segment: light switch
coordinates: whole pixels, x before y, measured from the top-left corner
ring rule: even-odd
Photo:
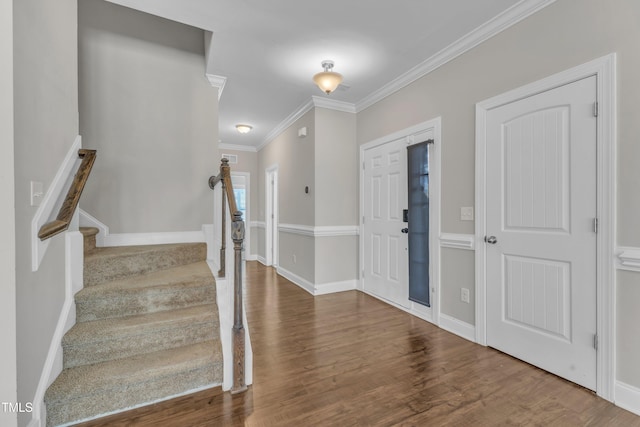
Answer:
[[[31,206],[39,206],[41,203],[44,195],[43,192],[43,183],[39,182],[31,181],[30,186],[30,196]]]
[[[461,207],[460,210],[460,219],[463,221],[473,221],[474,218],[473,207]]]

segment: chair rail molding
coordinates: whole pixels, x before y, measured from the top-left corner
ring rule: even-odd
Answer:
[[[621,270],[625,270],[629,271],[640,272],[640,247],[618,247],[616,251],[617,257],[617,268]]]
[[[443,248],[449,248],[469,250],[475,250],[475,236],[471,234],[461,234],[445,233],[441,233],[440,238],[440,246]]]

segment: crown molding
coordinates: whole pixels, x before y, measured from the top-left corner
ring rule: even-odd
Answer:
[[[212,74],[206,73],[205,75],[212,87],[214,87],[218,89],[218,100],[220,99],[227,80],[227,77]]]
[[[243,145],[235,144],[220,143],[218,146],[220,150],[231,150],[235,151],[252,152],[256,152],[258,151],[256,147],[252,146]]]
[[[313,99],[310,99],[303,104],[286,118],[279,124],[266,136],[264,141],[257,147],[257,151],[261,150],[300,118],[314,107]]]
[[[343,112],[352,113],[356,113],[356,109],[355,104],[331,99],[318,96],[312,96],[312,100],[313,104],[316,108],[322,108],[334,110]]]
[[[470,32],[418,65],[356,103],[356,112],[360,112],[438,68],[508,28],[556,1],[557,0],[522,0],[496,17]]]

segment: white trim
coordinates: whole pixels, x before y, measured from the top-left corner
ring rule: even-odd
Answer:
[[[256,261],[257,261],[265,266],[267,266],[266,259],[263,257],[259,255],[256,255]]]
[[[317,108],[323,108],[338,111],[350,113],[356,113],[356,106],[352,103],[326,98],[314,95],[312,97],[313,105]]]
[[[430,308],[417,303],[411,301],[409,307],[405,307],[395,303],[396,302],[391,301],[369,292],[365,290],[359,285],[357,290],[396,308],[420,319],[436,325],[438,325],[433,318],[433,310]]]
[[[640,416],[640,388],[629,385],[620,381],[616,381],[615,388],[615,404],[620,407],[633,413]]]
[[[279,172],[279,164],[274,164],[265,169],[265,212],[266,216],[265,247],[265,257],[267,266],[278,265],[279,245],[279,235],[278,231],[279,217],[279,196],[278,192],[279,188],[278,182]]]
[[[440,238],[440,246],[444,248],[449,248],[471,250],[475,250],[475,236],[471,234],[461,234],[445,233],[441,233]]]
[[[67,187],[67,185],[73,177],[74,170],[76,170],[81,161],[78,156],[78,151],[81,147],[82,139],[78,134],[66,155],[33,218],[31,224],[31,234],[30,238],[31,242],[32,258],[31,268],[34,272],[38,270],[50,242],[50,238],[43,241],[38,237],[39,229],[50,220],[54,218],[54,209],[63,203],[60,201],[63,192]]]
[[[251,174],[248,172],[237,172],[231,171],[232,183],[234,176],[244,178],[245,182],[244,188],[245,190],[245,208],[246,216],[243,220],[245,224],[244,249],[245,255],[251,253],[251,227],[246,225],[250,222],[248,220],[251,216],[252,207],[250,202],[251,196]]]
[[[315,296],[335,293],[347,291],[356,290],[358,281],[355,279],[342,281],[317,284],[315,286],[315,290],[314,294]]]
[[[61,342],[64,335],[76,322],[76,310],[74,296],[83,286],[83,263],[84,257],[83,253],[84,245],[83,235],[77,231],[70,231],[65,233],[65,297],[50,344],[33,400],[32,418],[29,424],[31,426],[38,426],[46,424],[46,408],[44,402],[44,396],[47,389],[63,370],[63,352]],[[74,215],[76,222],[78,215],[77,211]]]
[[[359,112],[367,108],[447,63],[485,41],[547,6],[555,2],[555,0],[523,0],[467,34],[429,58],[356,103],[356,111]]]
[[[251,221],[250,223],[250,227],[257,228],[266,228],[266,223],[263,221]]]
[[[85,211],[79,208],[80,219],[79,219],[81,227],[93,227],[98,228],[99,232],[96,236],[96,246],[101,247],[105,246],[104,243],[105,236],[107,236],[110,234],[109,227]]]
[[[144,233],[125,233],[111,234],[104,236],[104,247],[123,246],[154,245],[159,244],[188,243],[205,242],[205,233],[201,230],[199,231],[170,232]]]
[[[441,117],[437,117],[376,139],[360,146],[359,166],[360,170],[359,178],[360,182],[359,189],[360,199],[359,212],[364,212],[364,171],[362,167],[365,157],[365,151],[372,148],[404,138],[408,145],[424,141],[425,134],[431,133],[434,143],[429,150],[430,160],[430,207],[429,220],[430,236],[429,245],[431,249],[429,267],[432,285],[436,289],[432,292],[431,307],[423,312],[423,306],[410,301],[410,308],[408,309],[380,298],[365,291],[364,286],[363,268],[364,264],[364,230],[363,215],[359,219],[359,243],[360,265],[358,289],[427,321],[437,324],[439,323],[441,286],[440,269],[440,245],[439,238],[441,227],[440,213],[441,199]]]
[[[475,326],[465,322],[443,313],[440,313],[440,320],[439,325],[441,328],[446,330],[461,337],[470,341],[475,342]]]
[[[252,146],[242,145],[237,144],[219,143],[218,148],[221,150],[228,150],[237,151],[248,152],[252,152],[254,153],[258,151],[256,147]]]
[[[486,232],[486,208],[485,204],[486,190],[486,118],[488,110],[591,76],[597,76],[597,90],[599,106],[599,113],[597,119],[597,208],[599,224],[599,231],[597,235],[597,331],[599,342],[597,354],[597,393],[600,397],[612,401],[614,392],[616,339],[615,334],[615,275],[614,262],[616,202],[616,57],[614,53],[564,71],[541,80],[510,91],[476,104],[476,242],[481,241]],[[486,253],[484,244],[477,244],[476,252],[476,342],[486,346]]]
[[[227,78],[227,77],[212,74],[206,73],[205,75],[211,86],[217,89],[218,93],[218,100],[220,100],[223,91],[226,84]]]
[[[332,282],[320,284],[315,284],[280,266],[278,266],[276,270],[278,274],[309,293],[314,296],[324,295],[329,294],[353,290],[356,290],[358,281],[356,279],[336,282]]]
[[[325,237],[348,236],[357,236],[359,233],[359,226],[312,226],[293,224],[281,224],[278,225],[278,231],[281,232],[292,234],[302,235],[312,237]]]
[[[617,255],[617,268],[621,270],[625,270],[629,271],[640,272],[640,248],[636,247],[618,247],[616,251]]]
[[[245,260],[248,261],[258,261],[258,255],[256,254],[248,254],[250,255],[246,255]]]
[[[276,268],[277,275],[278,274],[285,278],[294,284],[298,286],[312,295],[315,295],[315,286],[309,281],[285,269],[278,265]]]
[[[273,129],[267,135],[262,143],[257,147],[257,151],[260,151],[299,119],[314,107],[313,99],[309,99],[297,109],[288,116],[279,124]]]
[[[356,108],[354,104],[342,101],[319,97],[320,96],[312,96],[312,97],[295,110],[274,128],[267,135],[261,144],[256,149],[256,151],[261,150],[286,130],[305,114],[313,108],[322,108],[351,113],[357,113]]]

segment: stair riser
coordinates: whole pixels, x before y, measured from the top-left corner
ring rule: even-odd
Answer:
[[[65,343],[63,338],[63,354],[64,368],[68,368],[123,358],[197,343],[209,340],[218,340],[219,326],[217,320],[212,319],[205,322],[186,324],[172,324],[170,328],[156,328],[137,335],[132,331],[100,341],[71,343]]]
[[[187,287],[178,285],[170,289],[157,290],[151,288],[143,289],[134,293],[126,293],[87,300],[76,301],[76,316],[77,322],[81,322],[102,319],[121,317],[189,307],[204,304],[211,304],[215,302],[216,293],[215,288],[209,284],[197,287],[193,286]]]
[[[147,252],[106,257],[94,256],[85,258],[84,275],[84,285],[89,286],[127,278],[139,275],[206,260],[206,245],[202,244],[168,249],[151,249]]]
[[[80,398],[53,402],[47,401],[47,426],[55,426],[94,417],[99,415],[122,410],[179,394],[183,394],[191,390],[219,384],[223,369],[221,361],[198,369],[193,369],[171,375],[133,384],[127,384],[118,388],[103,390],[95,390]]]

